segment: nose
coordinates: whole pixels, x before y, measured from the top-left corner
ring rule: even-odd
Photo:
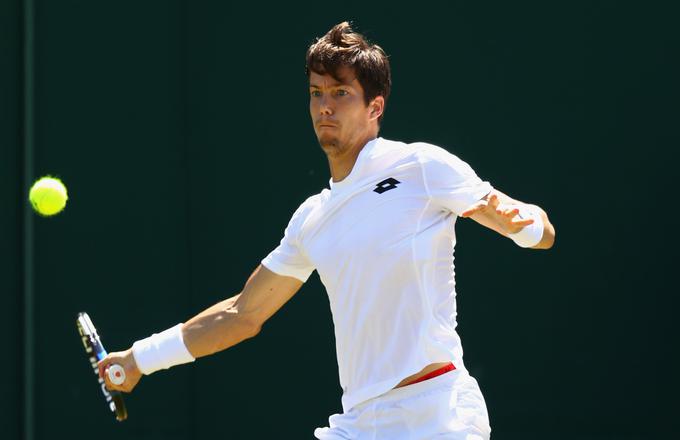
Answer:
[[[328,116],[333,114],[333,111],[328,98],[324,96],[325,97],[321,97],[319,110],[321,115]]]

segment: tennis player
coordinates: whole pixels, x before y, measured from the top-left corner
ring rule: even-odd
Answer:
[[[458,217],[468,217],[510,239],[523,248],[550,249],[556,232],[541,208],[511,198],[478,177],[468,164],[446,150],[430,144],[396,142],[378,136],[391,86],[390,66],[385,52],[342,22],[309,47],[306,58],[311,119],[319,142],[328,159],[331,177],[329,187],[304,201],[291,218],[280,244],[261,262],[240,293],[209,308],[187,321],[134,343],[129,350],[111,354],[98,365],[109,389],[131,392],[142,376],[218,352],[258,334],[262,325],[294,295],[315,269],[327,290],[334,322],[343,412],[330,417],[329,426],[314,430],[318,439],[441,439],[474,440],[489,439],[491,431],[485,402],[478,385],[465,368],[460,338],[457,333],[453,254],[456,238],[454,227]],[[125,367],[126,381],[116,387],[104,372],[113,362]]]

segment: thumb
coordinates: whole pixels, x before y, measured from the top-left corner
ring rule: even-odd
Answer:
[[[105,378],[106,370],[107,370],[110,363],[109,356],[105,357],[105,358],[98,362],[98,373],[99,377],[103,379]]]
[[[469,217],[475,213],[487,207],[488,203],[486,200],[481,200],[483,201],[478,202],[471,206],[470,206],[462,212],[460,216],[463,217]]]

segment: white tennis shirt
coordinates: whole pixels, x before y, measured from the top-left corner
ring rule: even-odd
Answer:
[[[350,174],[340,182],[330,182],[330,187],[307,199],[292,216],[280,245],[261,262],[272,272],[306,281],[315,268],[327,291],[333,318],[340,383],[343,391],[342,403],[344,412],[364,401],[387,392],[403,379],[431,363],[452,361],[457,368],[463,368],[461,343],[457,332],[453,252],[456,241],[454,227],[457,216],[492,190],[491,185],[478,177],[469,165],[444,149],[425,143],[408,144],[378,138],[371,141],[362,149]]]

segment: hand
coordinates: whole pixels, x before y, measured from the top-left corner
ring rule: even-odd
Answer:
[[[125,350],[127,351],[110,353],[102,360],[98,364],[99,374],[100,378],[104,379],[107,389],[115,391],[120,391],[128,393],[132,391],[140,380],[142,375],[137,366],[131,349]],[[117,364],[124,368],[125,374],[125,380],[121,385],[116,385],[111,382],[108,376],[108,368],[113,364]]]
[[[496,194],[492,194],[486,200],[482,200],[470,207],[461,214],[461,217],[470,217],[478,215],[482,215],[496,224],[501,230],[507,234],[514,234],[522,230],[524,227],[534,223],[533,218],[528,218],[524,219],[519,216],[519,205],[500,205],[500,200]]]

